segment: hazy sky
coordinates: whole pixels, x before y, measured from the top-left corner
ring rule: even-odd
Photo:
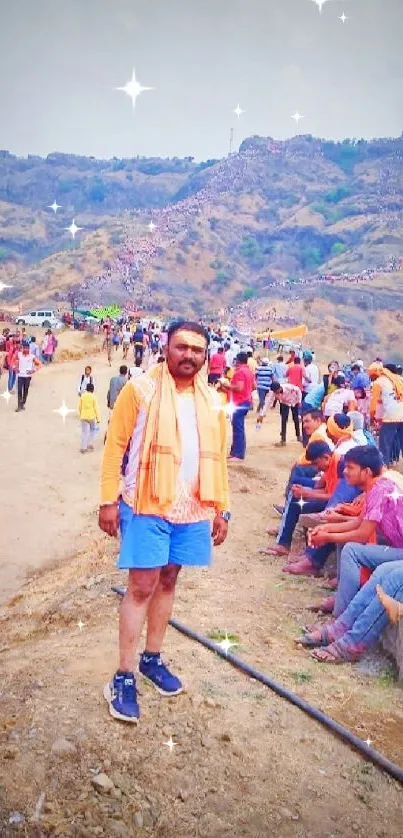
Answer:
[[[0,0],[0,147],[21,155],[58,151],[102,157],[167,156],[221,157],[228,152],[230,128],[234,126],[236,147],[246,137],[255,134],[285,138],[301,132],[329,138],[395,136],[403,131],[403,0],[326,0],[321,15],[314,0]],[[134,66],[140,84],[156,88],[139,96],[134,113],[129,96],[114,89],[130,80]],[[290,117],[296,110],[305,116],[297,127]],[[239,104],[246,111],[239,121],[231,111]],[[349,19],[343,24],[338,17],[344,12]]]

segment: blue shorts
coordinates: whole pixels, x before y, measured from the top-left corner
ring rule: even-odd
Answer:
[[[149,515],[142,515],[136,514],[122,499],[119,506],[121,539],[120,550],[117,565],[119,569],[152,569],[161,567],[171,564],[189,566],[208,566],[211,562],[212,549],[211,530],[210,520],[194,523],[171,523],[160,517]]]

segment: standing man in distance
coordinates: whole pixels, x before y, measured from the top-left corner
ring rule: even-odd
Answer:
[[[231,391],[233,407],[232,420],[232,429],[233,433],[231,450],[230,451],[230,459],[245,459],[246,449],[245,421],[247,413],[252,409],[252,393],[255,388],[255,377],[248,365],[248,356],[246,352],[240,352],[237,357],[236,362],[236,366],[234,375],[230,382],[225,381],[222,385],[223,388]]]
[[[114,406],[118,396],[123,387],[127,381],[128,369],[127,365],[121,365],[119,369],[119,375],[112,376],[110,380],[107,396],[107,405],[110,410],[112,410]]]
[[[25,409],[27,398],[32,376],[41,366],[40,362],[30,351],[29,341],[25,340],[22,343],[22,347],[20,352],[18,352],[16,365],[17,383],[17,394],[18,404],[15,412],[18,412]]]
[[[264,406],[260,412],[256,422],[261,423],[268,410],[273,406],[276,400],[280,403],[281,429],[281,442],[274,445],[278,447],[286,446],[286,439],[287,427],[290,409],[292,414],[297,441],[301,442],[301,433],[299,412],[302,401],[302,393],[299,387],[284,381],[280,382],[273,382],[271,386],[269,395],[266,398]]]
[[[119,395],[111,419],[104,454],[101,483],[100,528],[116,537],[120,523],[121,541],[118,567],[129,571],[128,586],[120,611],[120,661],[118,670],[104,691],[111,715],[120,720],[137,723],[140,715],[134,672],[134,658],[143,626],[147,620],[146,647],[140,658],[139,672],[163,695],[171,696],[182,692],[182,683],[163,663],[160,652],[173,605],[176,580],[181,566],[205,566],[211,562],[211,535],[216,547],[226,539],[230,519],[226,457],[226,418],[215,391],[208,387],[200,373],[207,357],[207,336],[203,327],[196,323],[183,321],[169,328],[166,363],[157,365],[144,375],[128,382]],[[120,481],[123,462],[123,489],[120,497]],[[215,513],[212,529],[209,516],[212,509]]]

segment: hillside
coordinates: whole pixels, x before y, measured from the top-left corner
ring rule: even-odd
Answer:
[[[42,302],[62,305],[69,290],[83,304],[133,301],[157,312],[207,314],[249,301],[250,318],[264,322],[275,308],[278,323],[304,319],[315,333],[330,326],[333,337],[345,341],[344,329],[353,334],[356,346],[393,335],[400,341],[400,326],[387,314],[399,308],[402,277],[400,260],[403,252],[403,135],[399,138],[335,143],[304,136],[281,142],[255,136],[243,142],[238,153],[222,160],[196,164],[192,158],[167,160],[143,159],[102,161],[60,154],[22,159],[0,151],[0,281],[13,286],[3,292],[2,303],[26,306]],[[66,229],[74,219],[81,229],[74,241]],[[56,199],[63,206],[55,213],[47,207]]]

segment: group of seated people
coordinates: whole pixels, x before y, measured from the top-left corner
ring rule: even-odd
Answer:
[[[309,439],[306,449],[291,471],[285,494],[285,505],[273,507],[282,518],[278,530],[267,530],[277,536],[275,544],[262,551],[266,555],[287,557],[283,572],[296,576],[320,577],[328,560],[336,551],[337,569],[336,577],[328,582],[334,593],[318,605],[312,606],[310,610],[332,615],[326,625],[308,625],[297,642],[313,650],[309,653],[319,662],[338,663],[357,660],[380,636],[389,621],[398,621],[403,614],[403,489],[403,476],[387,467],[373,439],[370,445],[353,423],[354,414],[337,413],[326,420],[320,410],[307,408],[303,416],[303,427]],[[303,526],[307,534],[306,549],[301,553],[291,556],[293,534],[298,524]]]

